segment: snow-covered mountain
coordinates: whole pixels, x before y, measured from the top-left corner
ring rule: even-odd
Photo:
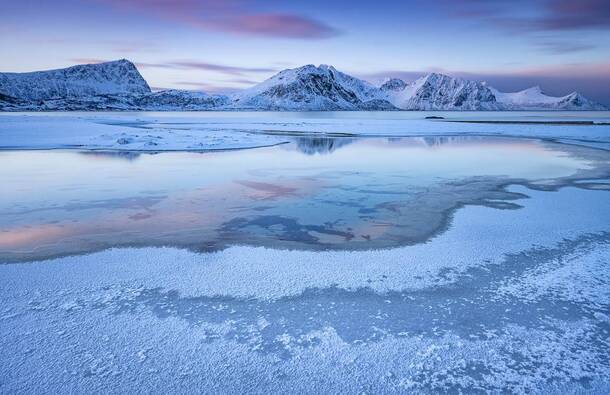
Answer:
[[[380,88],[385,91],[389,101],[397,107],[406,110],[502,110],[502,105],[498,103],[494,94],[485,84],[435,73],[432,73],[418,79],[412,83],[408,84],[395,79],[389,81]]]
[[[398,92],[404,90],[407,86],[408,84],[404,81],[400,79],[396,78],[392,78],[384,82],[380,87],[380,89],[385,92]]]
[[[140,96],[135,100],[135,105],[140,108],[146,110],[211,110],[221,108],[229,105],[230,101],[228,97],[224,95],[210,95],[203,92],[197,92],[181,90],[175,90],[163,90]]]
[[[569,110],[604,110],[605,107],[582,96],[581,94],[574,92],[562,97],[554,97],[544,94],[539,86],[535,86],[521,91],[509,93],[501,92],[493,88],[490,88],[499,102],[507,109],[512,109],[517,110],[526,108],[529,109],[546,109]]]
[[[297,68],[284,70],[263,82],[252,87],[232,95],[233,107],[243,109],[289,110],[312,111],[347,110],[387,110],[396,108],[381,96],[378,88],[369,83],[338,71],[333,66],[321,65],[317,67],[311,64]]]
[[[24,100],[32,101],[65,98],[75,98],[100,95],[135,94],[145,94],[151,91],[147,83],[138,71],[134,64],[122,58],[122,60],[96,64],[79,65],[62,69],[23,73],[0,73],[0,94]]]
[[[216,109],[230,104],[227,95],[209,95],[205,93],[180,90],[167,90],[152,92],[150,88],[133,63],[126,59],[102,63],[79,65],[63,69],[25,73],[0,73],[0,110],[32,110],[36,111],[71,110],[91,111],[96,110],[206,110]]]
[[[399,79],[391,79],[384,83],[380,88],[393,105],[404,110],[516,110],[605,110],[604,106],[588,99],[576,92],[560,97],[554,97],[544,94],[538,86],[518,92],[508,93],[501,92],[485,83],[462,79],[436,73],[431,73],[411,83],[407,83]]]
[[[105,110],[182,110],[186,111],[209,110],[267,110],[290,111],[377,110],[602,110],[606,108],[575,92],[562,97],[552,97],[544,94],[538,86],[518,92],[504,93],[484,83],[433,73],[409,83],[396,78],[387,81],[378,87],[325,65],[308,65],[297,68],[284,70],[261,83],[228,96],[181,90],[152,91],[133,63],[123,59],[104,63],[75,66],[63,69],[25,73],[0,73],[0,111]]]

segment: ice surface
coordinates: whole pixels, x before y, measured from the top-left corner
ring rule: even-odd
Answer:
[[[117,249],[84,256],[69,257],[43,262],[0,266],[0,296],[4,302],[1,314],[0,343],[5,355],[0,371],[3,392],[129,391],[144,392],[188,391],[204,388],[212,392],[318,392],[499,391],[560,393],[579,391],[604,394],[610,387],[606,379],[610,375],[608,317],[610,281],[604,275],[610,256],[609,206],[607,192],[565,188],[556,193],[519,189],[531,195],[520,210],[497,210],[486,207],[467,207],[458,212],[453,227],[426,244],[388,250],[353,253],[278,251],[262,248],[235,247],[213,254],[199,254],[169,248]],[[553,275],[553,290],[549,291],[549,275]]]
[[[343,136],[383,136],[394,137],[407,136],[470,135],[486,136],[490,135],[536,137],[596,147],[610,147],[610,113],[604,112],[590,113],[566,112],[554,113],[459,113],[376,113],[245,113],[213,112],[192,114],[188,113],[56,113],[52,114],[14,113],[0,115],[0,149],[53,148],[106,149],[129,151],[199,150],[245,148],[277,144],[288,141],[286,135]],[[473,119],[480,121],[509,120],[546,121],[586,121],[605,124],[591,125],[509,124],[461,123],[445,121]],[[433,121],[423,119],[430,114],[447,117],[447,120]]]
[[[75,149],[131,151],[173,151],[177,150],[198,151],[261,147],[279,144],[287,140],[280,137],[258,133],[254,134],[247,131],[237,131],[232,128],[215,127],[215,125],[166,125],[146,115],[140,116],[123,117],[75,116],[58,114],[39,116],[26,115],[11,117],[0,117],[0,149],[55,149],[60,148]],[[181,118],[176,122],[189,122],[188,119]]]
[[[118,281],[129,272],[138,277],[142,275],[153,281],[146,287],[164,286],[186,295],[225,296],[248,298],[273,299],[301,294],[308,289],[340,288],[353,291],[362,288],[369,288],[379,293],[405,291],[450,283],[470,268],[501,263],[507,254],[516,254],[537,245],[550,246],[580,234],[596,234],[607,231],[610,208],[607,191],[585,191],[574,188],[563,188],[560,193],[532,191],[522,187],[514,187],[515,191],[527,193],[532,198],[518,201],[525,208],[518,210],[501,210],[478,206],[469,206],[457,211],[453,226],[427,243],[400,248],[369,251],[338,252],[334,251],[318,252],[235,246],[213,253],[200,254],[172,248],[112,249],[89,255],[79,255],[48,261],[41,265],[8,265],[0,267],[0,271],[20,273],[24,268],[31,267],[33,274],[5,276],[5,286],[17,289],[28,284],[45,287],[64,287],[75,276],[90,287],[99,283],[97,270],[102,277],[112,275],[112,281]],[[549,213],[562,213],[561,217],[549,220]],[[50,281],[49,275],[57,276],[57,281]]]

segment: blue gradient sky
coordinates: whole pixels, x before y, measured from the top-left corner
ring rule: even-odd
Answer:
[[[610,0],[488,1],[479,0],[457,1],[310,1],[170,0],[0,0],[2,20],[0,27],[0,70],[19,72],[64,67],[74,64],[126,58],[135,62],[152,87],[224,91],[246,87],[263,80],[283,68],[324,63],[373,82],[396,76],[411,80],[424,73],[434,71],[486,81],[503,90],[517,90],[538,84],[549,94],[561,95],[576,90],[605,103],[610,103]]]

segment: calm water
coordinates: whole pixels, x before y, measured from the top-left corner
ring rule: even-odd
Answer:
[[[452,212],[465,204],[483,204],[503,209],[517,209],[520,196],[504,191],[505,184],[518,183],[541,189],[552,189],[578,181],[581,187],[608,188],[604,183],[593,185],[581,182],[605,174],[608,163],[607,152],[525,139],[466,137],[436,137],[432,138],[362,139],[298,138],[287,144],[269,148],[209,153],[180,152],[155,154],[61,151],[0,151],[0,175],[5,193],[0,194],[0,261],[13,261],[92,251],[112,246],[176,245],[201,250],[212,250],[235,244],[305,249],[362,249],[395,247],[424,241],[449,226]]]

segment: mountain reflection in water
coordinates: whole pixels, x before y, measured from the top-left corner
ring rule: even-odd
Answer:
[[[6,193],[0,195],[0,261],[13,261],[92,251],[115,246],[141,246],[174,245],[200,250],[213,250],[236,244],[313,250],[391,248],[425,241],[448,227],[454,211],[467,204],[485,205],[503,209],[515,209],[520,207],[513,201],[523,196],[505,191],[504,185],[517,183],[548,190],[568,184],[583,188],[589,185],[575,181],[607,177],[608,152],[526,139],[474,137],[353,138],[352,137],[296,137],[291,143],[267,148],[211,152],[174,152],[156,153],[48,151],[0,152],[0,174]]]

